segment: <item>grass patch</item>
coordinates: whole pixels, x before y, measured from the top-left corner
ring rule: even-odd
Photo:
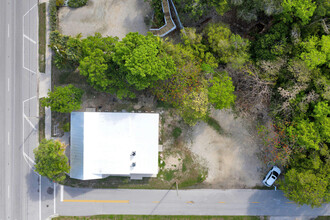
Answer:
[[[177,127],[175,127],[172,132],[172,135],[175,140],[180,136],[182,132],[181,128]]]
[[[39,105],[39,126],[38,124],[39,128],[39,142],[41,142],[41,140],[45,139],[45,109],[40,103]],[[45,98],[41,98],[40,100],[44,99]]]
[[[170,170],[165,170],[162,172],[164,180],[169,181],[173,180],[174,177],[176,172],[178,171],[176,170],[172,170],[168,169]]]
[[[46,17],[46,3],[41,3],[43,4],[39,4],[38,8],[39,22],[39,72],[44,73],[45,73],[46,59]]]
[[[218,133],[221,135],[225,134],[224,130],[222,128],[218,122],[213,118],[209,116],[208,115],[205,121],[206,123]]]
[[[99,220],[103,219],[122,220],[258,220],[263,219],[266,217],[252,216],[195,216],[189,215],[185,216],[181,215],[171,216],[159,215],[155,216],[141,215],[96,215],[94,216],[83,217],[71,216],[63,216],[52,218],[55,220]]]

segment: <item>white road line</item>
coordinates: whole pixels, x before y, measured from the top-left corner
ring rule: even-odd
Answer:
[[[63,185],[60,185],[61,191],[61,202],[63,202]]]
[[[23,101],[23,106],[24,104],[24,103],[33,99],[37,97],[35,96],[31,97],[30,98]],[[24,110],[24,105],[23,108]]]
[[[32,9],[38,5],[36,4],[26,12],[23,16],[23,18],[32,10],[34,10]],[[24,26],[23,25],[23,27],[24,27]]]
[[[36,164],[34,160],[29,157],[24,151],[23,154],[26,158],[27,159],[33,164],[35,165]]]
[[[25,67],[25,66],[22,67],[24,68],[24,69],[34,74],[36,74],[36,72]],[[24,63],[24,62],[23,60],[23,64],[24,66]],[[24,57],[23,59],[24,61]]]
[[[10,90],[10,78],[8,78],[8,93]]]
[[[8,26],[8,39],[10,36],[9,27],[9,23]]]
[[[23,112],[24,117],[28,122],[33,129],[36,130],[37,130],[30,120],[29,120],[25,114]]]
[[[8,184],[8,200],[10,197],[10,186]]]
[[[56,214],[56,183],[54,183],[54,214]]]
[[[10,144],[10,133],[8,131],[8,147]]]
[[[33,43],[36,44],[36,41],[35,41],[27,36],[28,35],[23,34],[23,38],[24,37]]]

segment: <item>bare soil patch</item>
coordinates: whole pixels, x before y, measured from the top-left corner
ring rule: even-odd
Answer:
[[[220,135],[205,123],[201,122],[194,127],[190,136],[191,143],[189,147],[192,152],[204,159],[204,162],[208,168],[208,175],[204,183],[209,188],[251,188],[262,185],[261,184],[262,177],[264,173],[262,172],[263,164],[258,157],[259,150],[258,141],[251,124],[248,120],[241,118],[235,118],[234,114],[230,111],[218,110],[212,112],[212,117],[217,120],[225,132],[225,135]]]
[[[146,34],[150,28],[145,23],[145,18],[150,17],[151,11],[149,4],[143,0],[89,0],[87,5],[80,8],[74,9],[67,7],[60,8],[58,13],[60,29],[63,34],[68,35],[75,36],[80,33],[85,37],[92,35],[97,32],[102,34],[102,36],[118,36],[121,40],[128,32],[138,32],[141,34]]]

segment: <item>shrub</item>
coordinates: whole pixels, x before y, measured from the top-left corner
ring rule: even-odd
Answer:
[[[50,27],[51,31],[53,31],[57,30],[57,1],[55,0],[50,0],[49,3],[50,20]]]
[[[83,6],[87,4],[88,0],[69,0],[68,2],[68,6],[74,8],[82,7]]]
[[[56,0],[56,6],[58,6],[59,7],[64,5],[64,0]]]
[[[182,131],[179,127],[175,127],[172,132],[172,137],[173,135],[174,139],[176,139],[181,135]]]
[[[70,132],[70,123],[69,122],[64,124],[63,123],[62,130],[65,132]]]

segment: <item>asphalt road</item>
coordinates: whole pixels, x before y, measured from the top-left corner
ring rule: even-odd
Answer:
[[[37,0],[1,0],[0,5],[0,77],[0,122],[2,122],[0,126],[0,174],[1,178],[0,193],[0,219],[15,219],[19,220],[24,219],[41,219],[41,191],[40,179],[38,175],[34,173],[27,163],[32,161],[33,155],[32,151],[37,145],[37,129],[38,117],[37,89],[37,78],[38,22]]]
[[[196,190],[159,190],[138,190],[116,189],[82,189],[66,187],[58,187],[56,204],[59,215],[73,215],[80,216],[85,215],[108,214],[129,214],[152,215],[253,215],[284,216],[309,216],[330,215],[330,204],[324,204],[322,208],[311,208],[305,205],[300,207],[285,198],[281,191],[267,190],[216,190],[212,189]]]

